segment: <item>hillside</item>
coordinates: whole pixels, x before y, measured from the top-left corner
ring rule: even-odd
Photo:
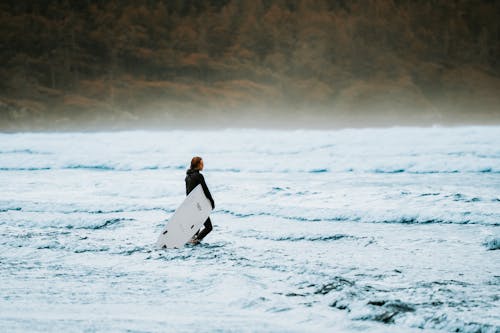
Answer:
[[[500,1],[435,0],[377,0],[329,1],[325,0],[161,1],[140,0],[108,1],[97,0],[77,1],[54,0],[34,1],[9,1],[0,3],[1,35],[0,62],[0,130],[133,128],[140,127],[168,128],[178,126],[304,126],[323,127],[408,124],[500,123]]]

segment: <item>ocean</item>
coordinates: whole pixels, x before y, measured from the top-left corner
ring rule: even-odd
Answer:
[[[97,133],[30,133],[0,134],[0,330],[4,332],[361,332],[500,332],[500,127],[396,128],[324,130],[261,130],[255,129],[140,131]],[[197,154],[205,159],[204,176],[217,204],[211,216],[214,228],[201,245],[168,250],[154,248],[157,237],[185,196],[184,176],[190,160]]]

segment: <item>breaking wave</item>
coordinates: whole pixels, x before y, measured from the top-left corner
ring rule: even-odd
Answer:
[[[466,332],[500,332],[498,310],[499,265],[496,252],[500,249],[499,175],[500,159],[498,128],[475,128],[406,128],[327,131],[263,131],[253,130],[35,134],[0,134],[0,295],[0,327],[13,327],[12,331],[31,331],[44,317],[43,328],[85,330],[81,322],[91,322],[114,331],[152,331],[193,329],[199,321],[183,315],[188,308],[191,313],[215,313],[226,326],[216,327],[209,321],[206,331],[246,331],[248,321],[239,322],[251,313],[252,331],[272,331],[407,332],[415,329]],[[185,196],[184,177],[191,156],[202,155],[207,168],[203,172],[217,204],[211,216],[214,230],[200,245],[171,250],[156,249],[154,242]]]

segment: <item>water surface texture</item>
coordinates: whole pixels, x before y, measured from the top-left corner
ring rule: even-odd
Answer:
[[[363,332],[414,332],[423,331],[478,332],[500,332],[500,127],[464,127],[460,128],[411,128],[304,131],[243,130],[40,134],[0,134],[0,331],[5,332],[47,331],[62,332],[195,332],[301,332],[310,331]],[[214,230],[201,246],[169,250],[155,249],[154,244],[165,223],[185,197],[184,176],[188,163],[193,155],[203,156],[206,168],[204,174],[217,204],[212,216]]]

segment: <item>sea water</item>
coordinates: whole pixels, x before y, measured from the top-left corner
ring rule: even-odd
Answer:
[[[349,129],[329,131],[303,130],[248,130],[87,133],[34,133],[0,134],[0,331],[5,332],[124,332],[412,332],[417,331],[500,332],[500,127]],[[191,157],[198,155],[204,157],[204,176],[217,204],[212,216],[214,228],[201,245],[165,250],[154,248],[156,238],[185,196],[184,176]]]

